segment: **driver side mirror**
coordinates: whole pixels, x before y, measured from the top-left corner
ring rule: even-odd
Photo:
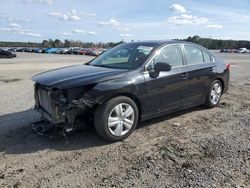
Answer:
[[[154,70],[158,72],[165,71],[170,71],[172,68],[170,64],[161,62],[159,62],[154,65]]]
[[[150,76],[154,78],[158,77],[160,72],[163,71],[169,71],[173,68],[172,67],[170,64],[161,62],[157,62],[154,66],[154,69],[153,70],[149,72]]]

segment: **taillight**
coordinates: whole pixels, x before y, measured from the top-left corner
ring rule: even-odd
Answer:
[[[230,70],[231,64],[226,64],[226,68],[229,70]]]

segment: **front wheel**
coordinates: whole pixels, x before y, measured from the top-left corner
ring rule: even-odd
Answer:
[[[119,97],[117,97],[110,100],[98,107],[95,113],[94,120],[95,129],[100,136],[109,141],[117,141],[122,140],[126,138],[132,133],[136,126],[138,121],[138,110],[137,106],[133,100],[127,97],[123,96]]]
[[[215,80],[211,85],[209,92],[207,96],[206,104],[205,104],[207,108],[212,108],[218,105],[220,101],[222,94],[223,89],[222,86],[221,82],[219,80]]]

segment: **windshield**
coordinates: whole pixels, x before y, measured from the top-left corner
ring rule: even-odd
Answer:
[[[89,63],[90,65],[97,66],[112,68],[125,69],[135,69],[137,68],[144,63],[147,58],[152,51],[153,51],[154,47],[153,45],[143,45],[136,43],[125,43],[111,49],[106,52]]]

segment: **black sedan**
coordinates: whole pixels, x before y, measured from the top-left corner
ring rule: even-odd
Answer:
[[[150,42],[141,42],[125,43],[109,50],[85,65],[76,65],[46,72],[36,75],[32,79],[35,83],[35,109],[41,112],[43,118],[55,126],[60,127],[67,132],[78,128],[87,121],[93,122],[97,133],[102,137],[110,141],[116,141],[121,140],[129,136],[136,127],[139,121],[145,120],[165,114],[184,109],[200,105],[204,105],[209,108],[217,106],[220,101],[222,94],[227,91],[229,83],[229,71],[230,65],[225,64],[222,60],[216,57],[206,49],[201,46],[191,43],[180,41],[152,41]]]
[[[16,57],[16,54],[10,51],[5,50],[1,49],[0,50],[0,58],[11,58]]]

